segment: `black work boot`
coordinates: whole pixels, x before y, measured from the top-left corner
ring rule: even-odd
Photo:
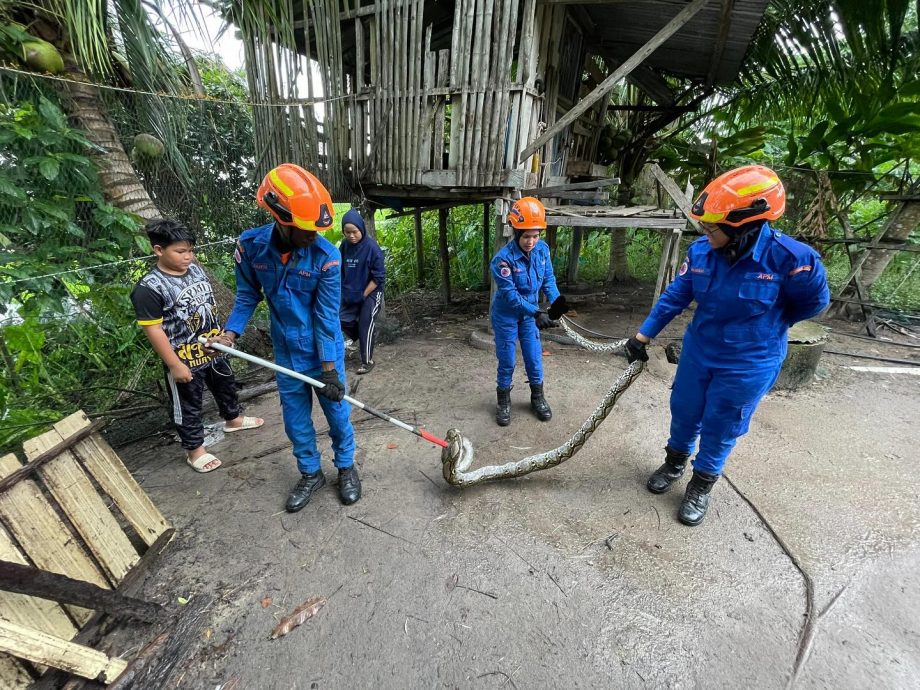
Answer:
[[[351,505],[357,502],[361,497],[361,485],[356,466],[339,469],[339,476],[338,489],[341,502],[345,505]]]
[[[705,516],[710,502],[710,492],[718,476],[700,472],[695,470],[686,488],[685,495],[678,512],[678,518],[684,525],[695,526],[701,523]]]
[[[303,473],[301,478],[297,484],[291,491],[287,500],[285,507],[287,511],[292,513],[297,512],[307,505],[316,491],[325,486],[326,482],[324,475],[321,470],[314,473]]]
[[[650,492],[657,494],[661,494],[667,492],[675,482],[683,476],[690,453],[676,451],[668,446],[665,447],[666,455],[665,462],[651,475],[647,482],[647,487]]]
[[[530,384],[531,392],[531,407],[537,417],[541,421],[549,421],[552,417],[552,412],[548,404],[545,399],[543,389],[543,383],[538,384]]]
[[[499,426],[509,426],[511,419],[511,405],[510,394],[511,388],[504,389],[500,388],[496,388],[497,394],[496,421]]]

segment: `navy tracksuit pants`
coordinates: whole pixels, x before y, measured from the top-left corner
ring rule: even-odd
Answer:
[[[362,364],[366,364],[373,360],[373,351],[374,347],[376,318],[381,308],[383,299],[383,290],[377,289],[368,295],[360,305],[343,305],[341,315],[341,324],[342,330],[349,338],[358,342]]]

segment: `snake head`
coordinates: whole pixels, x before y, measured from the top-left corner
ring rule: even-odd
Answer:
[[[457,429],[449,429],[446,435],[448,446],[442,449],[441,459],[442,463],[442,473],[445,481],[454,486],[462,486],[463,482],[460,475],[472,463],[472,446],[465,440]]]

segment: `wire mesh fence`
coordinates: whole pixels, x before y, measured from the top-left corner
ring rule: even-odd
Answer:
[[[133,285],[152,265],[151,249],[142,231],[143,218],[167,217],[183,220],[197,235],[197,256],[216,284],[232,297],[234,239],[244,230],[269,220],[253,201],[268,152],[257,150],[256,126],[283,119],[285,131],[312,126],[318,131],[296,140],[322,142],[322,121],[291,111],[306,104],[252,104],[243,78],[215,65],[206,76],[207,97],[193,98],[71,82],[0,67],[0,354],[6,375],[0,387],[0,445],[17,438],[15,431],[79,406],[101,414],[132,405],[132,398],[155,385],[159,373],[134,319],[128,296]],[[782,169],[790,200],[783,226],[789,233],[805,235],[822,250],[837,288],[850,269],[850,254],[865,248],[848,242],[824,180],[813,171]],[[481,207],[453,211],[449,229],[451,270],[457,288],[482,288]],[[893,255],[876,282],[871,298],[895,307],[920,308],[920,255],[909,249]],[[408,217],[377,224],[394,289],[417,287],[413,218]],[[881,200],[846,209],[855,241],[866,243],[884,224],[892,207]],[[601,280],[607,275],[610,234],[597,234],[584,243],[582,279]],[[633,249],[628,261],[632,274],[646,279],[657,265],[656,237],[630,232]],[[432,217],[424,223],[428,288],[438,287],[437,225]],[[112,395],[86,384],[92,379],[130,394]],[[299,162],[302,146],[292,144],[290,161]],[[563,264],[567,255],[563,232],[559,252]]]

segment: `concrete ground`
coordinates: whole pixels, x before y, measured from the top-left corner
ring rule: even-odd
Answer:
[[[661,462],[669,421],[668,397],[673,368],[656,347],[651,363],[580,453],[559,467],[519,479],[458,490],[442,481],[439,450],[405,432],[354,411],[364,498],[348,509],[339,505],[333,481],[301,514],[283,513],[286,494],[298,478],[274,393],[254,400],[247,410],[268,420],[263,430],[228,436],[213,448],[225,465],[213,474],[195,475],[182,461],[178,445],[144,443],[119,452],[178,532],[177,538],[157,562],[145,595],[173,606],[178,597],[214,596],[203,635],[173,675],[176,688],[215,688],[233,679],[243,688],[617,687],[914,688],[920,680],[920,476],[916,470],[920,392],[917,376],[855,372],[847,366],[878,363],[825,355],[820,379],[804,391],[769,394],[729,462],[726,481],[717,484],[710,516],[699,528],[685,528],[674,519],[683,488],[658,497],[644,490],[645,477]],[[477,465],[504,462],[557,446],[575,431],[625,365],[625,360],[548,343],[546,387],[555,418],[544,425],[530,415],[522,365],[515,377],[513,425],[503,430],[494,424],[494,356],[467,346],[470,322],[440,320],[423,336],[404,338],[378,350],[376,370],[361,378],[356,397],[439,434],[455,426],[475,445]],[[632,333],[642,314],[598,307],[581,313],[580,321],[603,333]],[[277,641],[268,637],[279,619],[314,594],[329,600],[314,618]],[[834,348],[866,352],[864,341],[834,339]],[[328,436],[321,438],[327,477],[334,479]],[[912,351],[877,348],[877,353],[907,360]],[[792,559],[814,583],[814,604],[807,604],[806,580]],[[755,506],[787,547],[783,549],[748,502]],[[807,640],[800,641],[807,611],[814,623]],[[674,323],[664,335],[680,335],[682,325]],[[327,428],[319,412],[316,427]]]

